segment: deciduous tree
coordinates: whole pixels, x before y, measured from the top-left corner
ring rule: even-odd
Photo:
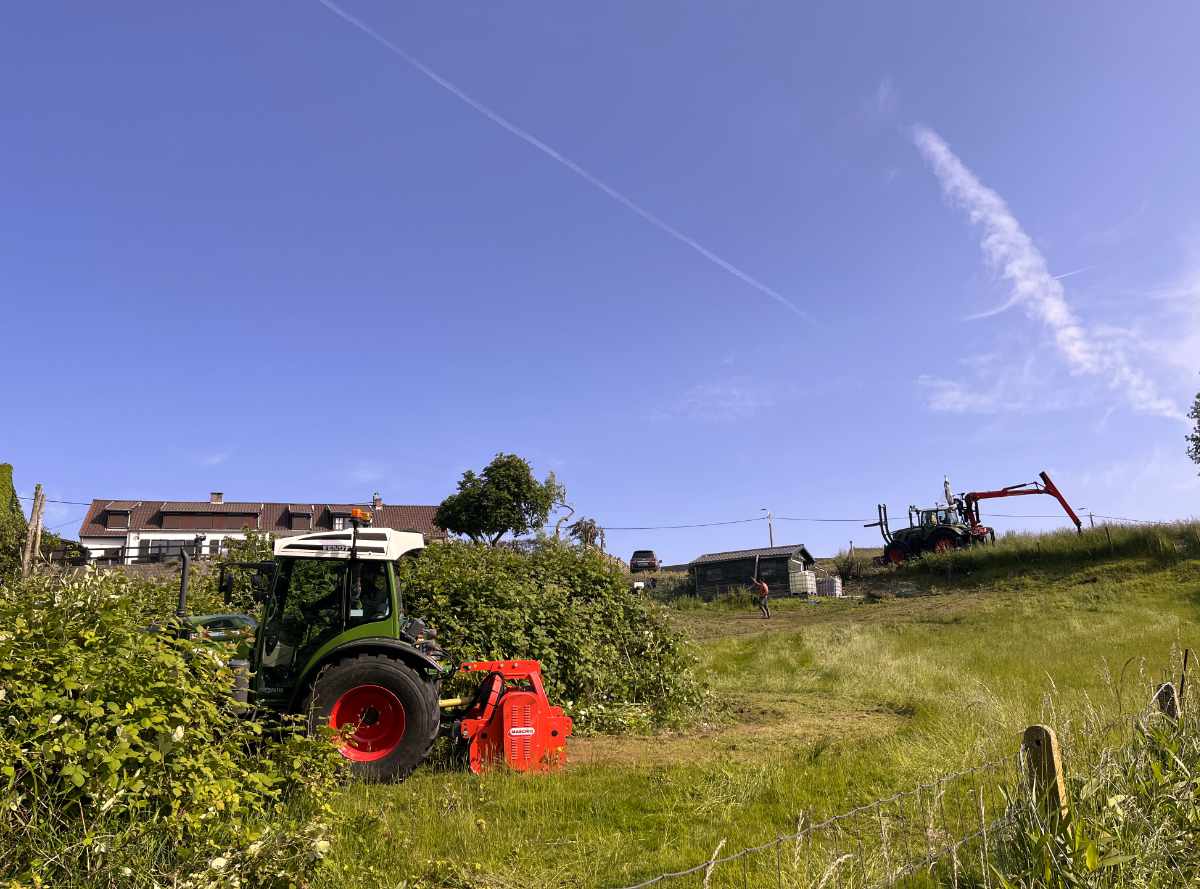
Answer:
[[[551,472],[542,483],[535,478],[529,463],[518,455],[500,453],[478,474],[471,470],[465,472],[458,484],[456,493],[446,498],[439,507],[435,517],[436,525],[450,532],[464,535],[476,542],[485,542],[493,546],[507,533],[518,536],[544,526],[553,508],[564,501],[565,491]]]
[[[1187,436],[1188,446],[1188,455],[1195,463],[1200,464],[1200,393],[1198,393],[1188,416],[1195,421],[1195,426],[1192,432]]]

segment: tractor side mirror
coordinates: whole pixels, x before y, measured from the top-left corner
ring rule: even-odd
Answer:
[[[232,604],[232,597],[234,589],[234,577],[232,572],[223,567],[220,571],[218,586],[224,603],[227,607]]]
[[[262,572],[257,572],[252,575],[251,581],[252,597],[257,604],[262,604],[266,602],[269,596],[270,588],[270,577]]]

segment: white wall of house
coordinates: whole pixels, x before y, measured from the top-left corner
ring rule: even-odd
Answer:
[[[237,540],[245,539],[245,533],[240,531],[228,531],[164,530],[153,529],[141,531],[132,531],[121,537],[112,536],[98,537],[82,537],[80,543],[88,549],[93,557],[103,557],[110,551],[124,547],[128,556],[127,561],[132,561],[143,542],[163,541],[177,544],[182,542],[191,543],[199,533],[204,536],[202,555],[214,555],[213,546],[220,547],[223,541],[232,539]]]

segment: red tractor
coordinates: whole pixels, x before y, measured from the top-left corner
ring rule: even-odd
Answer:
[[[982,523],[980,505],[983,500],[1030,495],[1051,495],[1058,501],[1079,532],[1082,522],[1046,472],[1040,472],[1040,480],[987,491],[975,491],[956,496],[952,493],[948,479],[945,484],[946,505],[927,508],[909,506],[909,527],[892,532],[889,526],[886,504],[878,504],[878,521],[864,527],[879,527],[885,542],[883,562],[897,564],[925,553],[939,553],[995,539],[995,530]]]

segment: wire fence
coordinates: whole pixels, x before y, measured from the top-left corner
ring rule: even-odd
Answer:
[[[717,889],[772,887],[779,889],[825,889],[830,886],[857,889],[889,889],[936,886],[1000,887],[996,869],[1022,809],[1038,791],[1030,780],[1029,754],[1022,746],[1010,754],[943,775],[819,821],[800,820],[795,830],[754,846],[726,852],[724,839],[709,858],[682,870],[664,873],[621,887],[627,889],[694,887]],[[1139,717],[1126,715],[1103,723],[1093,715],[1079,724],[1065,726],[1061,750],[1063,770],[1092,779],[1103,766],[1109,751],[1128,743]]]

